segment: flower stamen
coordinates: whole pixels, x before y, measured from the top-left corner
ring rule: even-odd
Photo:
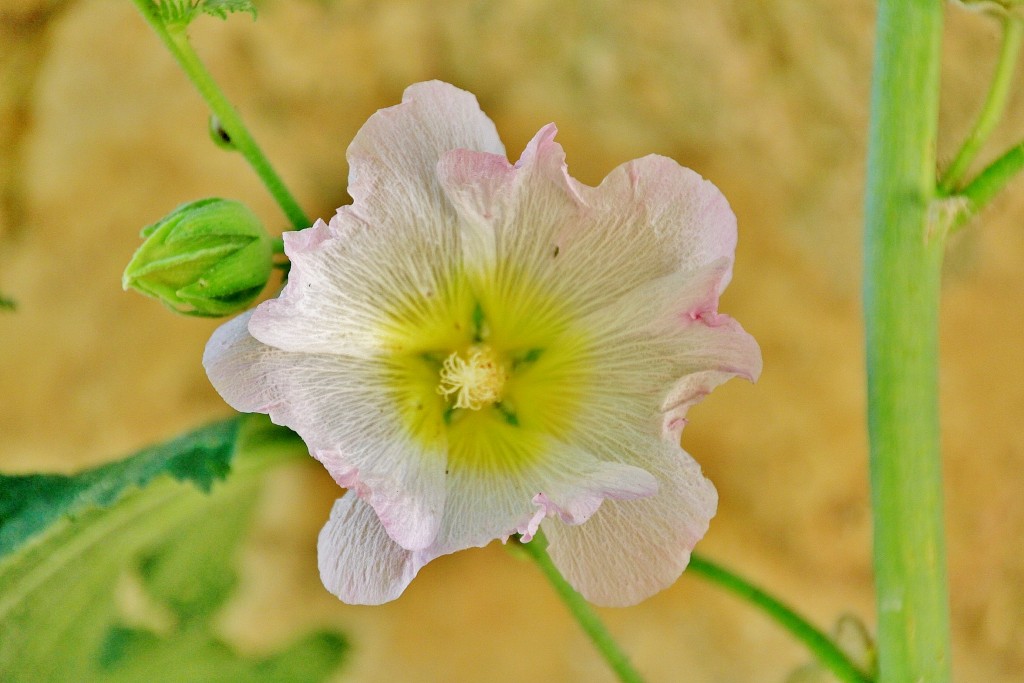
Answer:
[[[466,358],[458,352],[454,352],[444,361],[440,374],[440,383],[436,391],[448,398],[455,394],[454,408],[478,410],[487,405],[491,405],[500,400],[507,377],[507,372],[503,364],[488,345],[471,347]]]

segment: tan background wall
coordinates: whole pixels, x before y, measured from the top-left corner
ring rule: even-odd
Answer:
[[[873,3],[796,1],[646,2],[579,0],[472,1],[265,0],[260,19],[200,20],[193,28],[196,45],[309,213],[326,217],[347,200],[344,148],[371,111],[396,102],[410,82],[438,77],[474,91],[495,120],[513,159],[540,125],[555,120],[574,175],[593,184],[616,164],[653,151],[672,156],[717,183],[732,202],[741,226],[736,275],[722,306],[759,339],[766,367],[760,384],[729,383],[696,410],[683,441],[720,489],[721,509],[701,550],[775,589],[822,625],[849,611],[873,620],[859,290],[860,230]],[[243,199],[277,230],[285,222],[243,161],[209,144],[204,106],[157,40],[125,0],[0,0],[0,291],[18,300],[18,313],[0,313],[0,468],[69,471],[101,462],[229,412],[205,380],[198,358],[215,322],[178,318],[152,302],[120,291],[120,272],[137,244],[137,229],[184,201],[211,194]],[[400,601],[381,608],[346,608],[322,590],[315,571],[315,536],[336,491],[313,465],[283,476],[271,488],[259,532],[246,553],[245,594],[227,617],[224,628],[245,649],[269,648],[306,624],[337,624],[356,641],[349,681],[603,681],[611,678],[533,567],[492,546],[430,564]],[[956,672],[960,681],[993,683],[1024,680],[1024,352],[1024,181],[951,244],[944,292],[942,391]],[[780,681],[808,656],[758,614],[693,577],[684,577],[676,586],[635,608],[603,613],[650,681]],[[979,104],[999,42],[994,23],[949,7],[939,156],[950,158]],[[1024,89],[1019,87],[989,156],[1024,134]]]

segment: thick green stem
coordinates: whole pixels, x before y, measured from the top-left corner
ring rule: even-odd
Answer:
[[[1014,15],[1008,15],[1003,20],[1003,40],[994,76],[985,102],[973,129],[939,183],[940,191],[947,193],[953,190],[961,180],[982,147],[997,125],[1005,109],[1024,34],[1024,23]]]
[[[201,61],[189,42],[185,25],[171,29],[157,16],[151,0],[133,0],[140,12],[169,50],[200,93],[230,139],[231,145],[240,152],[254,170],[281,208],[295,229],[300,230],[310,226],[310,222],[296,200],[287,189],[245,126],[240,117],[223,93]]]
[[[826,635],[782,602],[740,577],[713,562],[695,554],[691,556],[688,572],[698,574],[730,591],[763,611],[783,628],[807,646],[820,662],[830,670],[839,680],[849,683],[872,683],[872,677],[863,671]]]
[[[868,383],[868,418],[878,620],[880,683],[934,683],[950,680],[948,597],[943,525],[943,503],[938,406],[938,313],[943,240],[930,221],[929,205],[936,196],[935,165],[943,0],[881,0],[879,4],[869,140],[864,253],[864,305]]]
[[[623,683],[643,683],[643,679],[633,667],[628,658],[615,641],[589,603],[568,583],[555,566],[546,551],[547,541],[539,531],[531,542],[518,544],[536,563],[581,627],[591,640],[602,656]]]

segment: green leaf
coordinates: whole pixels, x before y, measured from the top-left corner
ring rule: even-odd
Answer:
[[[175,28],[187,26],[197,15],[198,8],[195,0],[152,0],[156,15],[166,26]]]
[[[0,310],[12,311],[16,310],[17,306],[16,302],[12,299],[7,297],[0,293]]]
[[[232,496],[218,495],[204,502],[204,514],[215,523],[188,521],[170,534],[170,541],[139,555],[137,564],[139,576],[149,596],[172,611],[181,625],[186,626],[195,621],[208,619],[226,602],[237,583],[233,552],[248,529],[256,501],[255,495]],[[194,572],[202,572],[203,581],[196,581]]]
[[[252,0],[152,0],[155,14],[168,28],[182,29],[202,13],[222,19],[226,19],[229,14],[239,12],[249,12],[255,21],[257,14],[257,10]]]
[[[169,642],[145,630],[122,628],[111,632],[107,645],[108,658],[103,683],[176,683],[198,681],[205,683],[292,683],[323,680],[332,674],[340,654],[347,649],[347,642],[337,634],[326,632],[313,633],[299,640],[280,652],[265,658],[253,659],[241,658],[222,643],[208,638],[204,632],[193,630],[187,631]]]
[[[251,0],[203,0],[200,4],[201,11],[209,15],[217,17],[221,19],[226,19],[228,14],[238,12],[249,12],[255,21],[257,15],[257,11],[255,6]]]
[[[107,507],[115,503],[131,489],[145,486],[159,475],[168,475],[180,481],[188,481],[205,491],[210,489],[214,480],[223,478],[229,470],[239,424],[237,419],[211,425],[163,444],[146,449],[127,459],[99,467],[74,476],[43,474],[19,476],[0,475],[0,490],[4,494],[0,499],[0,560],[33,537],[48,530],[63,517],[73,516],[95,507]]]
[[[15,683],[73,681],[108,683],[192,681],[311,683],[322,681],[336,669],[348,646],[338,634],[315,633],[301,638],[278,653],[256,657],[239,655],[216,634],[215,618],[236,585],[235,555],[246,533],[265,473],[302,449],[293,434],[271,425],[265,418],[249,416],[209,426],[121,461],[72,476],[48,475],[0,476],[0,681]],[[133,581],[140,589],[143,617],[122,615],[115,596]]]

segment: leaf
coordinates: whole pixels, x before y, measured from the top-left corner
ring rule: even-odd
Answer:
[[[112,505],[133,487],[144,487],[157,475],[168,474],[179,481],[189,481],[205,491],[209,490],[214,480],[223,478],[229,469],[238,429],[238,420],[231,420],[214,424],[168,442],[146,449],[127,459],[99,467],[74,476],[43,474],[19,476],[0,475],[0,489],[4,494],[0,499],[0,559],[30,539],[48,529],[62,517],[73,516],[95,506],[106,507]]]
[[[197,6],[195,0],[152,0],[152,5],[156,15],[162,23],[169,27],[182,28],[186,26],[194,19],[197,14]]]
[[[7,297],[0,293],[0,310],[15,311],[17,307],[17,303],[12,299]]]
[[[204,633],[191,630],[168,642],[145,630],[119,629],[112,632],[107,647],[117,649],[116,659],[108,661],[103,683],[176,683],[198,681],[205,683],[284,683],[322,680],[333,673],[339,654],[348,644],[337,634],[322,632],[310,634],[277,654],[265,658],[248,660],[239,657],[222,643],[209,639]]]
[[[239,12],[249,12],[255,21],[257,15],[257,10],[252,0],[153,0],[153,8],[157,17],[169,28],[181,29],[185,27],[201,14],[205,14],[225,20],[229,14]]]
[[[201,11],[209,15],[217,17],[221,19],[226,19],[228,14],[238,12],[249,12],[254,20],[257,18],[257,9],[251,0],[202,0],[200,7]]]
[[[340,635],[314,632],[277,653],[261,657],[240,656],[219,638],[214,627],[216,614],[229,598],[236,583],[234,556],[246,532],[265,472],[289,460],[281,455],[296,451],[294,435],[273,426],[265,418],[248,416],[208,426],[163,445],[146,449],[128,459],[71,476],[50,475],[0,476],[0,682],[80,681],[101,683],[178,681],[314,683],[333,673],[348,646]],[[145,603],[167,619],[163,625],[130,623],[116,608],[117,587],[133,580],[140,586]]]

